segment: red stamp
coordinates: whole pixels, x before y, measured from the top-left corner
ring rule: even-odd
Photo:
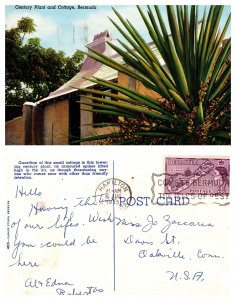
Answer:
[[[189,158],[185,157],[180,158],[176,157],[167,157],[165,160],[165,193],[170,194],[190,194],[213,195],[229,195],[230,167],[230,159],[204,158]]]

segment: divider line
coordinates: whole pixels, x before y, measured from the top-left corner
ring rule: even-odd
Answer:
[[[114,167],[114,159],[113,161],[113,178],[112,187],[113,189],[112,194],[112,198],[113,216],[113,290],[115,293],[116,287],[116,231],[115,214],[115,199],[114,190],[115,192],[114,185],[114,172],[115,174]]]

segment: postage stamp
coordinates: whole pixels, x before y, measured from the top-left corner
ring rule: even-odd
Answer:
[[[105,180],[97,186],[95,193],[95,198],[99,203],[100,204],[112,204],[113,202],[123,208],[127,208],[128,204],[122,203],[121,205],[120,198],[120,197],[124,197],[129,198],[127,197],[132,197],[132,193],[131,189],[129,185],[123,181],[117,178],[110,178]]]
[[[229,195],[230,171],[230,160],[226,158],[222,159],[223,158],[189,158],[169,157],[165,157],[165,167],[164,192],[167,194],[190,194],[213,195]]]

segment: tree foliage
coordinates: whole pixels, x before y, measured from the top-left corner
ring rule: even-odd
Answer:
[[[89,78],[93,82],[118,92],[117,95],[105,94],[96,90],[89,90],[95,97],[88,97],[94,100],[93,104],[89,104],[93,112],[100,112],[119,116],[118,129],[114,133],[84,138],[80,141],[101,140],[119,144],[229,144],[231,123],[230,111],[231,91],[231,62],[229,58],[231,51],[231,39],[225,40],[225,35],[230,22],[230,14],[221,32],[219,25],[224,7],[212,5],[207,13],[206,8],[202,20],[199,19],[198,6],[183,6],[179,5],[175,7],[167,5],[168,25],[164,21],[158,6],[147,7],[147,14],[138,6],[138,10],[143,20],[143,26],[147,27],[152,44],[147,44],[135,27],[129,20],[125,20],[119,12],[114,9],[118,21],[110,20],[123,36],[126,42],[119,41],[121,47],[108,43],[123,59],[126,65],[122,64],[92,49],[88,55],[92,58],[125,74],[139,82],[152,91],[158,93],[161,97],[152,97],[144,95],[121,85],[98,78]],[[101,94],[107,97],[112,97],[118,101],[105,100],[101,98]],[[161,56],[161,59],[155,54],[153,44]]]
[[[51,48],[45,48],[41,46],[39,38],[29,38],[25,44],[24,39],[25,34],[34,32],[36,26],[31,18],[23,18],[17,22],[17,27],[5,31],[6,67],[6,85],[5,104],[21,104],[27,101],[34,102],[47,96],[52,91],[54,91],[76,74],[79,70],[84,56],[78,49],[71,58],[66,56],[63,51],[57,51]]]
[[[23,17],[22,19],[17,22],[17,27],[19,31],[23,33],[22,40],[23,42],[26,33],[30,34],[31,33],[35,32],[36,30],[36,25],[34,23],[33,19],[32,19],[28,17]]]

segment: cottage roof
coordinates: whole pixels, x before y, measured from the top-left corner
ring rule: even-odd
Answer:
[[[59,88],[57,90],[50,93],[49,96],[37,102],[39,104],[56,98],[62,96],[69,94],[78,90],[81,88],[85,88],[93,86],[97,84],[85,79],[84,77],[89,78],[93,76],[107,80],[112,80],[118,78],[118,71],[111,68],[97,61],[96,61],[89,57],[88,56],[85,60],[81,69],[73,78],[64,84]],[[107,30],[99,34],[95,35],[93,40],[94,41],[87,45],[89,49],[94,49],[112,58],[119,63],[124,64],[124,62],[121,57],[121,56],[116,53],[107,43],[107,41],[112,41],[112,40]],[[157,56],[159,58],[160,62],[164,64],[164,62],[161,57],[154,44],[155,43],[150,43],[149,46],[154,52]]]
[[[59,88],[57,90],[50,93],[49,96],[37,102],[37,103],[41,103],[76,91],[80,88],[84,88],[93,86],[95,84],[83,78],[86,77],[88,78],[94,76],[101,77],[105,79],[110,80],[117,78],[118,72],[87,56],[81,68],[80,72],[76,74],[73,78],[64,84]],[[92,42],[87,45],[88,49],[93,49],[102,53],[119,61],[121,59],[115,52],[106,42],[112,42],[112,38],[107,30],[104,31],[95,35]]]

